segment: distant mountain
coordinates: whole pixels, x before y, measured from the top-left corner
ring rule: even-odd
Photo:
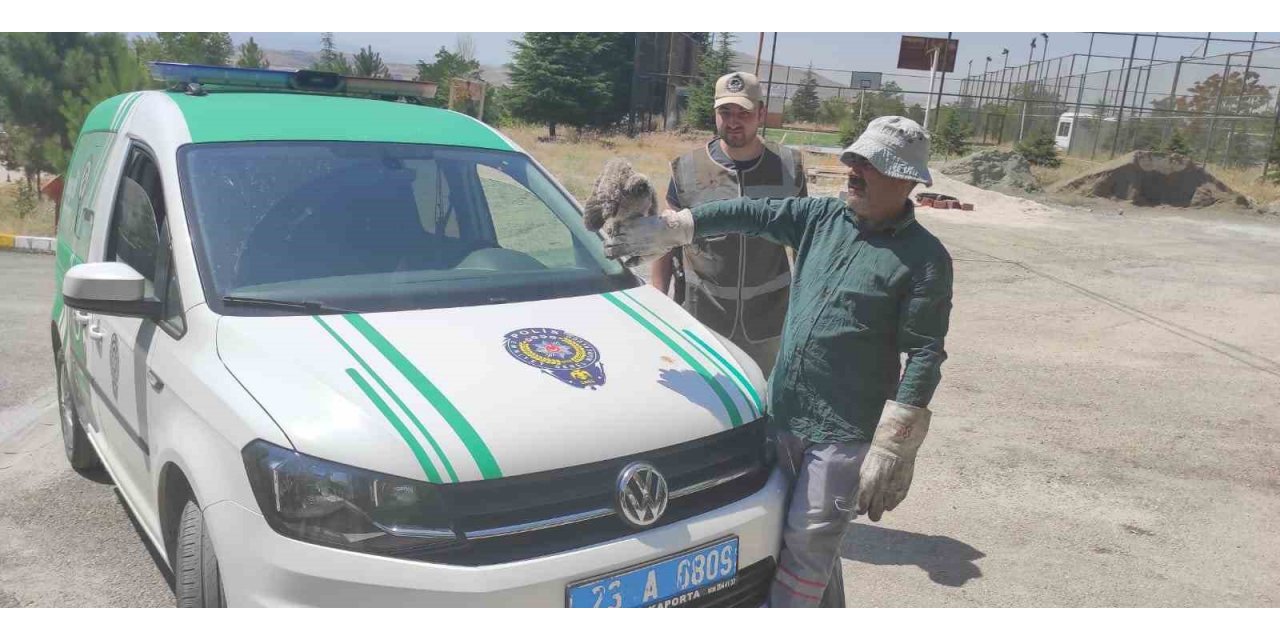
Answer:
[[[270,69],[287,70],[297,70],[311,67],[319,58],[319,51],[287,50],[265,49],[264,53],[270,64]],[[507,85],[509,78],[507,70],[502,66],[481,65],[480,69],[482,78],[487,83],[499,86]],[[416,63],[391,62],[383,59],[393,79],[412,80],[417,76],[417,68]],[[347,52],[349,58],[355,54]]]

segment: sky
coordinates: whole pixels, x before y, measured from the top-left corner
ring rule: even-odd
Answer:
[[[783,32],[777,34],[777,64],[847,70],[891,72],[896,70],[898,46],[901,33],[807,33]],[[412,63],[421,58],[429,60],[440,47],[454,48],[458,33],[339,33],[334,34],[338,48],[353,52],[370,44],[388,61]],[[1010,65],[1026,63],[1030,51],[1029,42],[1037,38],[1036,60],[1045,52],[1038,33],[1006,32],[1001,33],[956,33],[951,36],[959,41],[957,71],[966,70],[969,59],[974,61],[975,72],[980,71],[987,55],[993,58],[992,68],[998,68],[1003,60],[1001,49],[1008,48]],[[500,33],[471,32],[477,57],[482,64],[499,65],[509,62],[513,48],[510,42],[520,37],[518,32]],[[252,36],[265,48],[315,50],[319,47],[319,33],[233,32],[232,37],[237,44]],[[1091,35],[1085,33],[1049,33],[1049,58],[1068,53],[1086,53]],[[1179,55],[1201,54],[1204,42],[1163,38],[1157,44],[1156,57],[1175,58]],[[1099,35],[1094,38],[1094,53],[1127,57],[1133,44],[1132,37]],[[735,33],[735,49],[754,55],[760,33]],[[1209,50],[1211,54],[1247,49],[1249,44],[1213,42]],[[1150,57],[1153,37],[1141,37],[1137,49],[1138,58]],[[763,58],[769,59],[774,36],[766,33]],[[1280,33],[1259,33],[1259,40],[1280,41]],[[1218,34],[1213,35],[1249,40],[1251,33]],[[919,32],[910,34],[944,38],[946,33]],[[1204,37],[1205,33],[1191,33],[1183,35]]]

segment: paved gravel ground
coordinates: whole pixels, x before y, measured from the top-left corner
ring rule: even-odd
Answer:
[[[1145,209],[1096,203],[1093,211],[1043,205],[986,192],[940,177],[934,189],[978,204],[975,212],[922,210],[920,220],[946,243],[956,261],[956,299],[943,382],[932,407],[936,413],[908,501],[877,524],[857,520],[842,548],[849,602],[858,606],[1280,606],[1280,550],[1273,542],[1280,523],[1280,393],[1280,225],[1272,218],[1224,213]],[[0,605],[69,606],[172,605],[167,581],[113,490],[102,478],[83,478],[66,467],[53,411],[47,321],[52,257],[0,254],[0,441]]]

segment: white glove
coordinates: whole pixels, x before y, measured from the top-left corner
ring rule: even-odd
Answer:
[[[665,211],[655,216],[635,218],[618,224],[612,235],[605,232],[605,255],[611,258],[638,258],[645,262],[666,253],[673,248],[691,243],[694,235],[694,224],[692,215],[689,209],[683,209],[679,211]]]
[[[871,521],[878,521],[884,511],[892,510],[906,498],[912,479],[916,454],[927,433],[931,414],[928,409],[901,404],[889,399],[885,405],[870,447],[860,471],[860,483],[856,499],[857,514],[868,513]]]

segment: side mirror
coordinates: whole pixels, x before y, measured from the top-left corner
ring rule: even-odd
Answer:
[[[145,278],[129,265],[117,262],[82,263],[68,270],[64,276],[62,290],[64,303],[75,309],[107,315],[146,318],[157,318],[162,310],[159,300],[145,297]]]

